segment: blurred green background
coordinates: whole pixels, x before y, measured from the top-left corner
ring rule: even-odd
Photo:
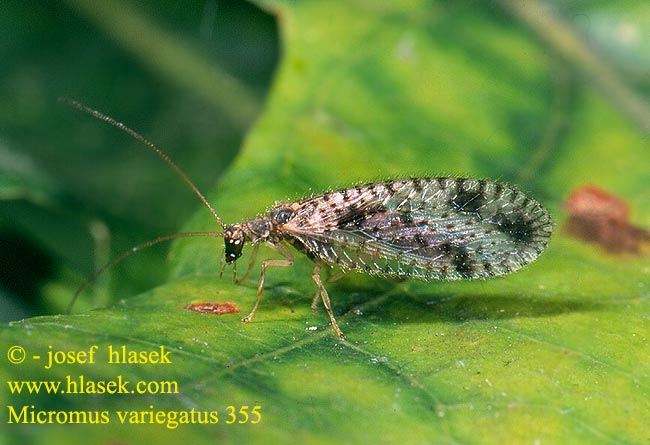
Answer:
[[[208,1],[69,2],[7,1],[0,8],[0,275],[1,318],[6,321],[39,314],[60,312],[82,279],[114,255],[155,236],[176,232],[200,204],[170,168],[141,144],[113,128],[57,102],[58,97],[70,97],[117,118],[159,145],[182,167],[202,191],[212,187],[235,156],[248,129],[260,112],[279,56],[277,24],[272,16],[244,0]],[[96,299],[90,305],[105,305],[108,292],[134,294],[162,280],[166,272],[164,246],[142,252],[141,259],[110,271],[94,288]]]

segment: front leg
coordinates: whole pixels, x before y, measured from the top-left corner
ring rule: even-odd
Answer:
[[[266,269],[270,266],[279,267],[285,267],[292,266],[294,263],[293,255],[286,245],[282,244],[272,246],[285,258],[283,259],[269,259],[262,261],[260,278],[259,278],[256,301],[250,313],[240,321],[244,323],[250,322],[257,309],[260,302],[263,289]]]
[[[247,279],[253,268],[256,260],[259,249],[260,244],[254,244],[253,248],[247,269],[244,275],[240,278],[236,278],[233,268],[233,282],[236,284],[240,284]]]

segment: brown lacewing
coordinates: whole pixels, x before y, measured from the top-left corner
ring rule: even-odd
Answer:
[[[84,287],[106,269],[138,250],[174,238],[200,236],[225,238],[225,265],[233,264],[239,258],[246,243],[253,243],[251,260],[245,275],[237,281],[243,281],[253,269],[259,246],[264,244],[278,251],[284,258],[262,260],[256,301],[251,311],[242,321],[249,322],[259,305],[267,267],[291,266],[294,260],[290,245],[314,262],[312,278],[318,288],[311,307],[322,300],[336,335],[344,339],[332,312],[330,300],[320,275],[322,268],[338,267],[341,272],[360,272],[387,277],[447,280],[481,279],[505,275],[522,268],[536,259],[544,249],[552,233],[552,222],[549,214],[539,203],[511,186],[490,180],[449,177],[438,177],[391,180],[354,186],[313,196],[294,202],[277,204],[265,214],[241,223],[225,225],[214,209],[183,171],[156,146],[139,134],[104,114],[71,100],[64,100],[68,104],[124,131],[142,142],[155,152],[176,171],[209,210],[223,231],[178,233],[154,239],[138,246],[116,258],[85,281],[75,295],[70,308]]]

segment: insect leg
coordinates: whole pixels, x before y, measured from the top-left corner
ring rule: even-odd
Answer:
[[[343,277],[346,273],[342,270],[338,270],[338,271],[328,277],[323,283],[325,285],[335,281]],[[320,300],[320,290],[317,290],[313,298],[311,305],[312,311],[316,312],[318,308],[318,303]]]
[[[327,292],[321,280],[320,276],[320,272],[321,266],[316,265],[312,273],[312,277],[318,288],[317,295],[321,295],[320,296],[323,302],[325,308],[330,318],[332,326],[337,334],[341,340],[346,340],[338,325],[335,319],[331,309],[331,305],[329,297]]]
[[[250,313],[240,321],[244,323],[249,322],[254,315],[260,302],[264,283],[266,268],[270,266],[279,267],[286,267],[294,265],[294,260],[293,256],[286,246],[282,244],[272,246],[277,250],[286,258],[282,259],[269,259],[262,261],[260,278],[259,278],[256,301]]]
[[[247,270],[241,278],[236,279],[232,280],[237,284],[240,284],[247,279],[247,278],[251,272],[255,264],[256,259],[260,244],[254,244]]]

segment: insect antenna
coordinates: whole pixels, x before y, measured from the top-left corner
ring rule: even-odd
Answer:
[[[75,292],[66,310],[66,313],[70,314],[73,306],[81,293],[89,284],[106,271],[130,256],[141,250],[163,242],[165,242],[173,239],[191,237],[224,237],[224,232],[185,232],[161,236],[157,238],[150,240],[135,246],[119,255],[109,262],[104,265],[89,276],[84,279]]]
[[[88,107],[70,98],[60,98],[59,101],[99,119],[123,131],[144,144],[157,154],[164,161],[173,168],[193,192],[208,209],[221,227],[225,231],[225,226],[218,214],[205,197],[196,186],[182,170],[159,148],[153,143],[140,134],[130,128],[122,123],[94,109]]]
[[[227,228],[215,210],[196,186],[182,170],[160,148],[140,134],[122,123],[96,110],[86,106],[75,100],[68,98],[60,98],[59,101],[78,110],[90,115],[107,123],[126,133],[144,144],[153,151],[164,161],[174,169],[175,171],[211,213],[214,218],[223,230]],[[75,292],[67,308],[68,315],[82,291],[92,282],[104,272],[138,251],[169,240],[188,237],[224,237],[224,232],[214,232],[206,231],[204,232],[193,232],[179,233],[161,236],[138,245],[123,253],[101,267],[83,281]]]

